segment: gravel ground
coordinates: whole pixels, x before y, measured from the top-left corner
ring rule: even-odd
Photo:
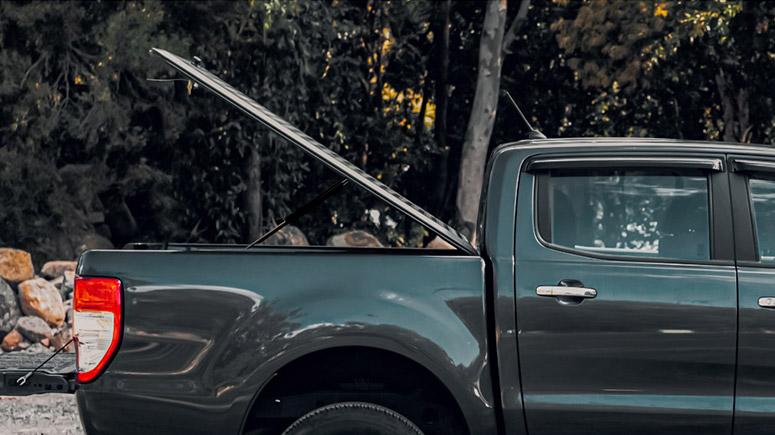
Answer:
[[[77,411],[75,396],[70,394],[42,394],[23,397],[0,396],[0,434],[79,435],[83,434]]]
[[[82,435],[83,433],[78,415],[75,396],[71,394],[58,394],[54,393],[25,396],[0,396],[0,435],[12,434],[39,435]],[[45,361],[50,355],[50,351],[44,348],[37,353],[33,348],[23,352],[4,353],[0,350],[0,369],[11,369],[28,370],[37,366]],[[71,353],[62,353],[50,361],[41,369],[55,373],[69,373],[75,370],[75,355]]]

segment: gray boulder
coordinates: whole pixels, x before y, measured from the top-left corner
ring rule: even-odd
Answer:
[[[114,249],[114,246],[111,241],[104,237],[100,235],[96,234],[89,234],[84,237],[82,242],[76,249],[76,257],[82,253],[88,250],[99,249]]]
[[[264,245],[287,246],[309,246],[308,240],[303,232],[297,226],[288,225],[270,237],[263,243]]]
[[[26,339],[33,343],[37,343],[43,340],[51,340],[53,337],[53,331],[43,319],[33,316],[23,316],[17,321],[16,328]]]
[[[15,294],[8,283],[1,278],[0,279],[0,337],[10,332],[14,327],[21,314]]]
[[[50,352],[50,349],[42,344],[38,343],[35,343],[26,348],[22,350],[25,353],[46,353]]]
[[[56,260],[58,261],[49,261],[45,263],[41,269],[41,273],[45,278],[50,279],[54,279],[63,275],[67,271],[75,271],[77,265],[77,261]]]
[[[359,230],[352,230],[332,236],[327,240],[327,246],[346,247],[383,247],[380,241],[373,235],[365,231]]]

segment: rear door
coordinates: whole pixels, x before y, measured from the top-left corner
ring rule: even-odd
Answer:
[[[739,340],[737,394],[735,408],[735,434],[772,434],[775,426],[775,159],[746,156],[735,156],[730,158],[732,196],[735,221],[736,247],[738,259],[739,295]]]
[[[662,156],[620,154],[579,156],[538,156],[529,160],[521,175],[515,246],[518,340],[523,396],[528,431],[531,435],[568,434],[729,434],[732,427],[737,316],[736,279],[732,246],[729,186],[721,155]]]

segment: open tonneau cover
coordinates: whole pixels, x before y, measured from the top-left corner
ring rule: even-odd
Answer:
[[[153,48],[151,52],[159,56],[167,63],[188,77],[194,82],[230,103],[274,132],[319,160],[338,173],[372,193],[437,234],[443,239],[458,249],[466,253],[475,255],[477,252],[467,239],[454,229],[428,213],[424,210],[317,141],[231,86],[207,70],[197,64],[161,49]]]
[[[0,353],[0,395],[13,395],[22,396],[45,393],[73,393],[75,389],[76,362],[74,353],[62,353],[58,354],[40,368],[22,385],[17,384],[18,379],[42,364],[50,357],[52,353],[35,353],[14,352],[10,353]]]

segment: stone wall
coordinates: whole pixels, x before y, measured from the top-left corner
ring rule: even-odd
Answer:
[[[3,340],[0,344],[0,352],[47,352],[56,350],[66,344],[71,338],[72,320],[72,300],[76,261],[68,260],[47,261],[39,271],[35,270],[30,254],[22,250],[10,248],[0,248],[0,336]],[[74,347],[71,343],[64,351],[70,352],[74,351]]]

